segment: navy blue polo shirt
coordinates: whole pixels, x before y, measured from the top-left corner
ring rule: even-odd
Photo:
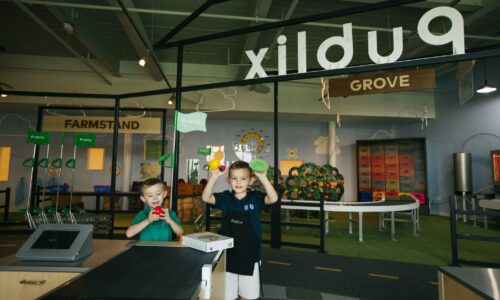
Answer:
[[[249,212],[250,216],[250,220],[252,228],[256,235],[259,249],[259,255],[261,258],[261,253],[262,233],[260,221],[261,210],[265,207],[265,201],[266,194],[259,191],[248,191],[246,196],[239,200],[235,197],[232,191],[228,190],[220,193],[214,193],[215,201],[215,207],[221,209],[223,219],[228,211],[240,212]]]

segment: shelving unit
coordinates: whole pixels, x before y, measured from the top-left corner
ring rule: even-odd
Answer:
[[[384,198],[387,200],[406,200],[412,195],[418,199],[421,205],[427,204],[427,179],[426,156],[426,144],[424,138],[406,138],[404,139],[370,140],[358,140],[356,145],[357,147],[357,169],[358,191],[358,201],[365,202],[372,201]]]

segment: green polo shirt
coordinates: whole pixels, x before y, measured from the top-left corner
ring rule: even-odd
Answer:
[[[140,232],[139,239],[143,241],[168,241],[172,240],[172,229],[170,225],[163,220],[159,220],[151,223],[145,228]],[[149,206],[143,210],[138,213],[130,225],[134,225],[144,220],[148,217],[150,210]],[[175,212],[169,209],[169,214],[172,219],[176,223],[180,225],[180,221],[177,217]]]

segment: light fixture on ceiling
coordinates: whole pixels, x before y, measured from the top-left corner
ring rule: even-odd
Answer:
[[[167,103],[169,104],[167,105],[173,105],[174,101],[175,98],[173,97],[175,97],[174,94],[172,94]]]
[[[496,87],[489,84],[485,78],[484,84],[480,86],[479,87],[476,91],[477,93],[484,94],[488,94],[496,91],[497,89]]]
[[[138,60],[138,64],[142,67],[144,67],[146,65],[150,55],[149,53],[149,49],[146,50],[146,55],[142,57]]]
[[[3,92],[1,94],[2,99],[3,98],[6,98],[7,96],[8,95]]]
[[[142,67],[144,67],[146,64],[146,60],[145,58],[141,58],[140,60],[139,58],[138,64]]]
[[[488,83],[486,77],[486,59],[483,63],[483,70],[484,78],[484,82],[481,86],[480,85],[476,91],[477,93],[482,94],[489,94],[496,91],[497,89],[496,87]]]

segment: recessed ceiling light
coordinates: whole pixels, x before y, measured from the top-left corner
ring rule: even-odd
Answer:
[[[144,67],[146,64],[146,60],[143,58],[141,58],[138,62],[138,64],[142,67]]]

